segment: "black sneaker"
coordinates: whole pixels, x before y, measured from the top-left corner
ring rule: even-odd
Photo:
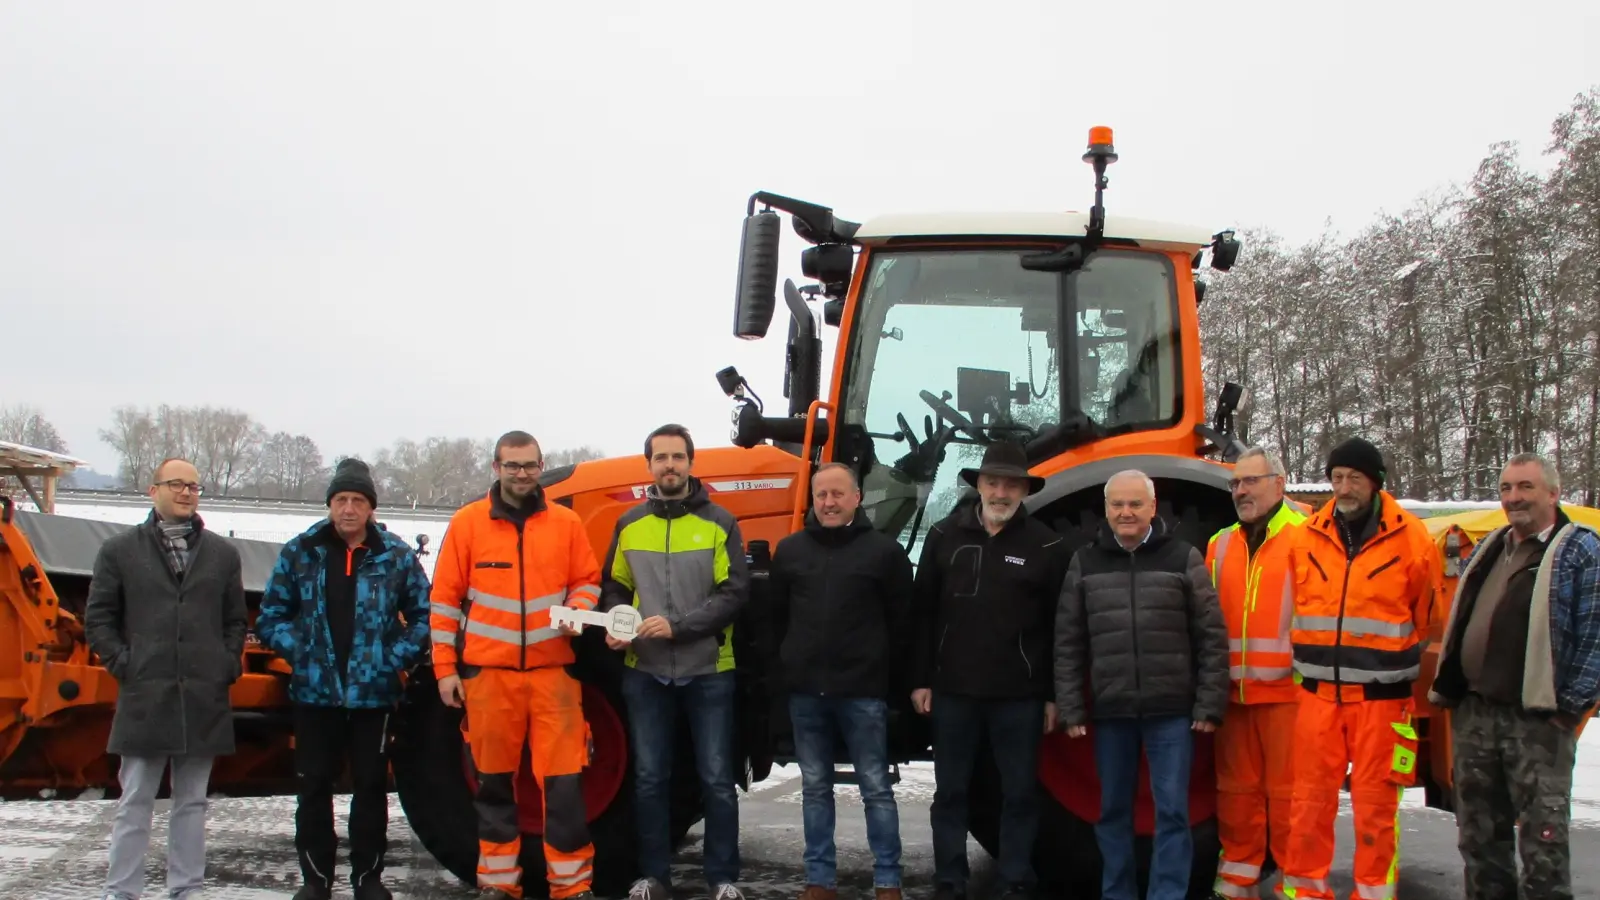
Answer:
[[[660,881],[652,877],[647,877],[636,880],[630,888],[628,895],[628,900],[671,900],[670,890]]]
[[[325,883],[317,882],[307,882],[293,895],[292,900],[331,900],[332,896],[331,887]]]
[[[1033,900],[1034,893],[1031,886],[1018,884],[1008,886],[1001,896],[1001,900]]]
[[[965,889],[959,890],[952,885],[942,883],[937,886],[933,895],[932,900],[966,900],[966,894]]]

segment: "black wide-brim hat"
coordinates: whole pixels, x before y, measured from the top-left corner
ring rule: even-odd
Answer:
[[[1026,454],[1021,445],[1014,442],[996,442],[987,447],[980,465],[976,468],[963,468],[959,475],[969,486],[976,487],[978,475],[985,474],[1023,479],[1028,482],[1028,494],[1035,494],[1045,486],[1045,479],[1028,471]]]

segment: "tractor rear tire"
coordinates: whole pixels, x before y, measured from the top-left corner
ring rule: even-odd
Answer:
[[[412,831],[437,862],[468,887],[475,887],[478,850],[474,793],[463,767],[466,750],[461,729],[462,710],[443,705],[429,665],[418,666],[396,718],[390,764],[401,805]],[[593,890],[599,896],[623,895],[638,874],[634,809],[634,782],[630,758],[618,793],[605,809],[588,823],[595,850]],[[700,793],[687,731],[681,724],[671,792],[672,847],[680,846],[690,828],[703,817]],[[598,687],[626,728],[627,712],[618,687],[617,665],[584,665],[594,659],[580,650],[580,663],[571,670],[589,687]],[[519,860],[523,873],[523,891],[527,897],[548,897],[542,836],[524,832]]]
[[[1072,813],[1039,784],[1039,825],[1033,856],[1035,871],[1045,895],[1097,900],[1101,895],[1101,860],[1093,824]],[[969,791],[969,832],[985,851],[998,860],[1001,802],[999,774],[986,736],[982,741]],[[1211,900],[1221,848],[1214,817],[1192,825],[1193,862],[1188,893],[1189,900]],[[1140,897],[1147,889],[1152,839],[1145,836],[1135,836],[1135,866]]]

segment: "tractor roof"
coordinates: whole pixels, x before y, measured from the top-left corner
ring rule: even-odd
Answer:
[[[854,235],[854,239],[864,244],[877,245],[898,238],[929,238],[961,236],[1024,237],[1084,237],[1089,223],[1089,213],[1073,211],[1043,212],[997,212],[889,214],[867,220]],[[1105,237],[1133,240],[1140,245],[1161,249],[1193,252],[1212,244],[1215,231],[1188,224],[1127,217],[1109,213],[1105,217]]]

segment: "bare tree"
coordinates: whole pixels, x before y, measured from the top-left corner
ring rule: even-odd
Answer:
[[[0,407],[0,439],[5,441],[55,453],[65,454],[69,452],[66,443],[56,428],[37,407],[25,404]]]
[[[112,447],[119,457],[118,475],[124,488],[137,490],[147,486],[154,473],[154,469],[167,454],[163,440],[155,422],[148,411],[129,406],[122,406],[113,410],[113,419],[111,427],[99,431],[100,438]]]
[[[562,466],[570,465],[585,461],[603,459],[604,455],[598,448],[588,445],[581,445],[574,448],[565,448],[547,452],[545,456],[546,470]]]

